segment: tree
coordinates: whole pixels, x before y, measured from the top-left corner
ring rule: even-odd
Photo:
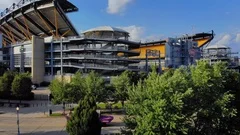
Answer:
[[[66,86],[67,94],[67,98],[68,98],[70,102],[77,103],[78,103],[80,99],[84,97],[85,93],[84,92],[84,85],[83,87],[84,82],[84,78],[82,74],[80,73],[82,72],[76,72],[71,81],[69,84],[69,85]]]
[[[123,107],[124,105],[124,100],[125,102],[128,96],[127,92],[129,87],[131,84],[129,76],[129,73],[130,72],[126,71],[124,72],[119,76],[118,76],[115,78],[113,78],[112,83],[113,87],[114,85],[115,90],[114,97],[117,101],[121,101]]]
[[[16,73],[10,71],[6,71],[8,72],[5,72],[3,76],[1,77],[0,84],[0,93],[1,97],[6,99],[10,99],[11,95],[12,83],[14,79]]]
[[[93,71],[91,71],[84,79],[83,84],[83,88],[85,95],[90,94],[92,94],[95,98],[96,96],[96,101],[99,102],[104,102],[106,99],[107,98],[105,86],[105,82],[104,81],[102,77],[101,79],[101,76]]]
[[[17,97],[20,101],[21,103],[21,99],[23,99],[29,96],[31,93],[32,88],[31,87],[32,84],[30,75],[27,73],[23,73],[21,74],[17,74],[14,78],[13,82],[12,83],[12,92],[13,96]]]
[[[237,113],[236,104],[234,105],[235,98],[236,96],[236,92],[239,91],[239,87],[236,87],[239,82],[239,78],[238,80],[229,77],[237,73],[227,69],[226,63],[217,63],[212,66],[207,63],[208,62],[203,61],[199,61],[196,66],[192,66],[190,70],[191,70],[191,76],[193,84],[193,96],[186,101],[186,107],[183,111],[187,114],[186,115],[192,123],[189,129],[189,134],[197,134],[195,135],[206,134],[218,135],[221,134],[239,134],[239,129],[236,124],[240,122],[238,116],[237,118]]]
[[[67,123],[67,128],[66,126],[67,132],[71,135],[100,135],[101,133],[101,121],[100,123],[99,115],[96,111],[97,107],[96,106],[96,102],[94,97],[89,95],[86,95],[84,98],[79,101],[79,105],[75,108],[73,114],[70,119]]]
[[[54,98],[53,97],[52,102],[55,104],[59,104],[63,102],[69,101],[70,99],[68,98],[70,94],[73,89],[69,88],[70,85],[68,84],[64,78],[62,80],[57,78],[55,78],[51,83],[49,86],[50,91]]]
[[[7,64],[6,64],[2,62],[0,62],[0,76],[2,76],[7,70],[8,72],[8,68]]]
[[[130,133],[141,134],[194,134],[198,135],[203,134],[219,135],[224,134],[239,134],[239,129],[236,124],[240,122],[237,116],[237,112],[235,100],[236,94],[239,89],[239,74],[228,69],[224,63],[217,63],[213,66],[209,65],[206,61],[199,61],[196,66],[192,66],[188,68],[181,68],[174,70],[167,71],[162,76],[153,71],[146,80],[139,82],[137,86],[133,86],[128,92],[129,98],[128,105],[126,105],[126,111],[127,115],[124,120],[126,124],[127,129],[129,129]],[[233,78],[227,78],[231,76]]]
[[[62,102],[74,102],[76,103],[82,98],[86,95],[91,94],[96,97],[96,101],[101,102],[103,102],[107,99],[105,85],[104,81],[98,74],[94,72],[90,72],[87,76],[83,76],[80,72],[77,72],[73,77],[70,83],[68,83],[63,79],[62,81],[58,79],[54,79],[51,83],[49,87],[50,90],[54,98],[53,101],[56,104],[58,104]]]
[[[188,74],[182,67],[174,72],[174,74],[166,73],[160,76],[153,70],[145,81],[139,82],[137,86],[133,86],[129,91],[129,100],[126,106],[126,111],[127,115],[124,120],[126,124],[127,128],[134,130],[134,134],[153,134],[151,135],[158,134],[162,135],[175,134],[186,134],[187,130],[187,125],[184,121],[184,114],[182,113],[183,103],[184,99],[191,95],[193,89],[187,89],[190,84],[188,80]]]

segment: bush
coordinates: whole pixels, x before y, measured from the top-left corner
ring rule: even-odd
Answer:
[[[25,74],[25,73],[23,74],[19,74],[15,76],[13,81],[12,84],[12,92],[13,96],[14,96],[19,99],[21,100],[26,98],[30,98],[31,97],[31,90],[32,90],[31,86],[32,84],[31,79],[29,75],[30,74]],[[30,97],[28,97],[29,95]]]
[[[121,109],[117,106],[112,107],[115,109]]]
[[[67,123],[67,128],[66,126],[67,132],[71,135],[100,135],[101,133],[101,122],[100,122],[98,113],[96,111],[96,107],[97,109],[96,103],[94,97],[90,96],[85,96],[84,99],[81,99],[77,108],[75,108],[72,116],[68,122]]]

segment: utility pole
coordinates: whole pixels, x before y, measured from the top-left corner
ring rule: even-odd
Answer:
[[[20,48],[20,73],[23,73],[24,71],[24,48],[22,45]]]

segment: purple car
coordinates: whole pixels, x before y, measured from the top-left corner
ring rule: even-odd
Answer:
[[[105,124],[109,124],[114,118],[113,116],[107,116],[101,115],[100,118],[101,123]]]
[[[101,122],[101,123],[105,125],[106,124],[108,124],[115,118],[112,116],[101,115],[101,114],[99,111],[98,113],[100,117],[99,118]],[[69,120],[71,116],[72,112],[71,112],[67,115],[65,115],[66,119]]]

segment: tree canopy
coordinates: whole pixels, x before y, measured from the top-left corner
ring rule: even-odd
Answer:
[[[0,97],[5,98],[10,98],[11,96],[12,83],[14,79],[16,73],[9,71],[8,71],[4,73],[0,80]]]
[[[148,134],[155,135],[153,134],[170,135],[193,134],[197,135],[206,134],[216,135],[227,134],[239,134],[239,129],[236,123],[240,122],[237,116],[237,112],[235,99],[237,91],[239,91],[239,73],[229,70],[224,63],[217,63],[212,66],[204,61],[199,61],[196,66],[192,66],[187,68],[180,68],[175,70],[171,70],[159,76],[154,70],[145,81],[140,81],[137,85],[130,88],[128,92],[129,99],[126,108],[127,115],[124,120],[126,124],[127,130],[124,130],[136,134]],[[232,78],[228,77],[232,76]]]
[[[94,96],[88,95],[87,94],[84,98],[79,101],[79,105],[75,108],[73,114],[70,119],[67,123],[67,128],[66,126],[67,132],[71,135],[100,135],[101,133],[101,123],[99,118],[99,114],[96,111],[97,107],[96,106],[96,102]]]
[[[130,77],[129,78],[131,72],[127,71],[123,72],[120,76],[118,76],[115,78],[113,78],[112,83],[112,84],[115,89],[115,91],[113,95],[115,100],[120,101],[122,102],[122,106],[124,106],[124,101],[126,101],[128,96],[127,92],[129,87],[131,86],[131,82]]]
[[[15,75],[14,79],[12,83],[12,88],[11,90],[13,95],[21,100],[21,99],[25,99],[24,98],[29,96],[31,93],[32,88],[31,87],[32,84],[30,75],[27,73],[21,73],[23,74],[19,74]]]
[[[96,101],[100,102],[105,100],[107,98],[106,93],[105,84],[103,79],[96,73],[92,71],[87,75],[85,76],[79,72],[78,72],[75,74],[70,82],[66,82],[66,80],[54,79],[51,83],[49,87],[50,90],[54,98],[53,101],[56,105],[57,104],[64,102],[74,102],[76,103],[82,98],[86,95],[91,94],[96,97]]]

